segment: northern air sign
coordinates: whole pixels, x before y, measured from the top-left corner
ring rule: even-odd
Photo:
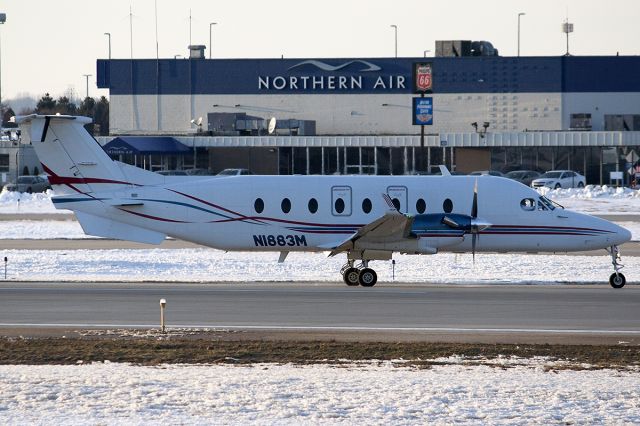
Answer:
[[[397,65],[389,68],[396,68],[389,70],[385,70],[380,62],[389,60],[381,60],[377,63],[365,60],[357,59],[330,63],[318,60],[306,60],[295,63],[287,68],[285,72],[274,74],[261,74],[257,76],[257,87],[259,92],[301,92],[305,93],[322,92],[348,92],[353,93],[392,92],[405,93],[410,91],[409,70],[401,70]]]

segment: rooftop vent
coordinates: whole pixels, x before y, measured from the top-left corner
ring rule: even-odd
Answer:
[[[190,45],[188,46],[190,53],[189,58],[192,59],[204,59],[205,55],[204,50],[205,52],[206,46],[204,45]]]

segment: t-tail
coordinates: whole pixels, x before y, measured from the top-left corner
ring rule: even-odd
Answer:
[[[49,176],[50,183],[56,195],[52,199],[56,208],[73,210],[85,232],[90,235],[154,244],[159,244],[165,237],[165,233],[121,221],[123,213],[120,209],[124,206],[142,205],[142,202],[134,198],[141,186],[164,183],[164,176],[112,160],[93,137],[85,130],[84,125],[91,122],[91,118],[57,115],[30,115],[16,118],[29,137],[44,170]]]
[[[58,115],[33,115],[18,117],[16,121],[21,124],[30,136],[30,140],[56,194],[88,194],[106,191],[119,191],[126,187],[157,183],[163,181],[159,175],[114,161],[108,156],[99,144],[84,128],[85,124],[91,123],[91,119],[86,117]]]

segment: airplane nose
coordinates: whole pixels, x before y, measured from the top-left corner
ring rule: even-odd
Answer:
[[[614,241],[615,241],[614,245],[620,245],[627,242],[631,240],[632,236],[631,232],[627,229],[623,227],[618,225],[614,225],[614,231],[616,235],[615,234]]]

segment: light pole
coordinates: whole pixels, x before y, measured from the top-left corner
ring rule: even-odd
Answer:
[[[209,50],[210,48],[209,54],[210,60],[212,56],[212,27],[218,23],[214,22],[213,22],[209,24],[210,28],[210,43]]]
[[[104,35],[108,36],[108,59],[111,60],[111,35],[109,32],[105,32]]]
[[[4,116],[2,106],[2,94],[1,89],[2,85],[1,78],[1,41],[0,44],[0,127],[3,123],[3,120]],[[0,13],[0,24],[4,24],[6,21],[6,14],[4,13]]]
[[[90,97],[89,96],[89,86],[88,81],[90,76],[93,76],[90,74],[83,74],[83,75],[86,79],[86,98]]]
[[[517,55],[519,58],[520,54],[520,20],[521,16],[525,15],[525,13],[524,13],[520,12],[522,13],[518,13],[518,18],[517,37]]]
[[[397,59],[398,55],[397,40],[398,29],[397,25],[393,24],[394,25],[390,25],[390,27],[394,28],[395,42],[395,56]]]

